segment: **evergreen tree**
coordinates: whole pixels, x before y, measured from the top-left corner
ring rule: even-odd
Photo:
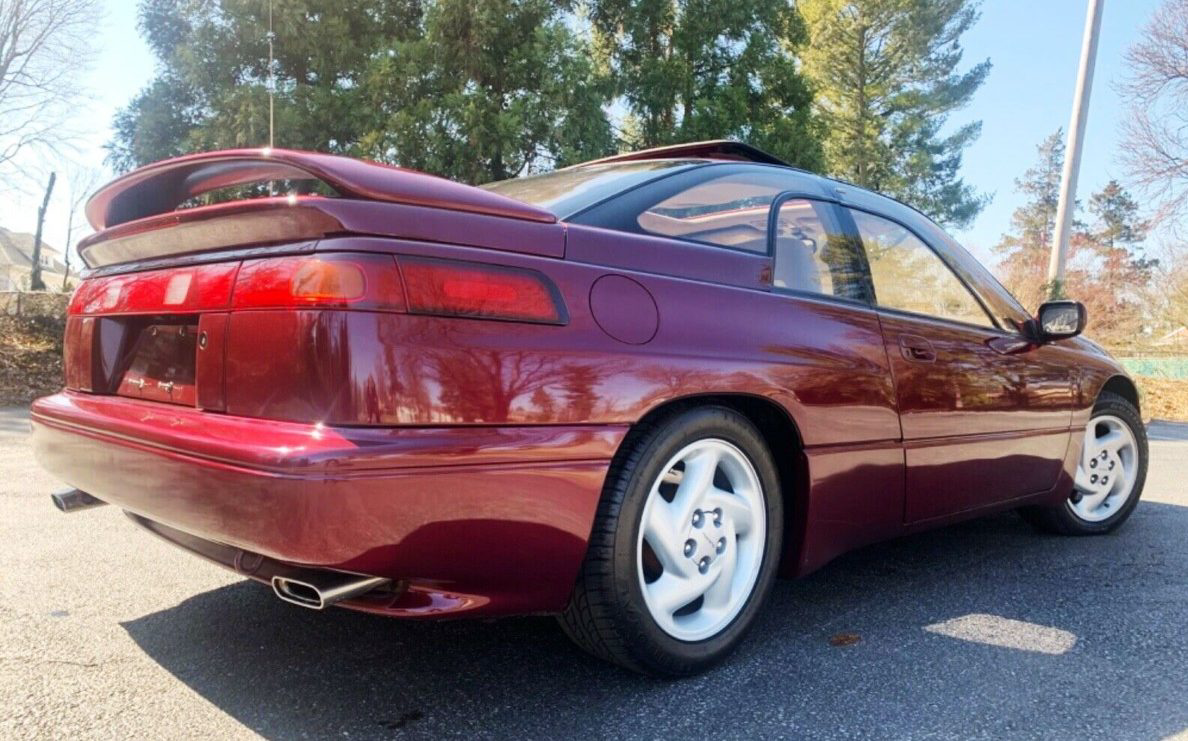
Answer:
[[[1092,195],[1089,204],[1089,210],[1097,219],[1097,228],[1094,234],[1095,241],[1103,247],[1109,249],[1132,247],[1144,241],[1147,233],[1148,225],[1139,214],[1139,206],[1125,189],[1115,180],[1111,180],[1101,191]]]
[[[1000,268],[1004,284],[1027,308],[1034,309],[1048,297],[1050,287],[1047,282],[1047,274],[1058,206],[1065,151],[1063,130],[1057,130],[1042,141],[1037,147],[1037,162],[1015,181],[1016,191],[1026,197],[1025,202],[1014,211],[1011,222],[1011,232],[1004,235],[994,250],[1004,256]]]
[[[856,184],[893,195],[917,207],[941,223],[958,227],[970,224],[988,200],[959,178],[962,153],[980,134],[980,122],[967,123],[946,136],[940,133],[951,113],[966,105],[985,80],[991,66],[988,59],[961,73],[962,50],[959,39],[978,19],[978,0],[801,0],[798,5],[808,25],[809,43],[804,52],[804,69],[814,85],[829,172]]]
[[[1058,208],[1065,151],[1063,130],[1058,130],[1049,136],[1037,147],[1038,161],[1015,181],[1017,191],[1027,197],[1025,203],[1014,211],[1011,222],[1013,234],[1005,234],[996,249],[1010,257],[1017,254],[1039,252],[1048,253],[1055,228],[1055,220]]]
[[[540,0],[286,0],[273,8],[276,146],[358,155],[423,169],[471,183],[517,175],[534,166],[553,166],[608,153],[614,147],[603,105],[610,95],[605,81],[598,78],[581,43],[564,23],[565,4]],[[268,4],[257,0],[141,0],[140,27],[162,66],[157,78],[117,115],[108,159],[119,171],[192,151],[267,145],[268,141]]]
[[[160,73],[116,118],[114,139],[108,146],[110,163],[120,171],[166,157],[194,151],[268,145],[268,61],[269,6],[266,2],[239,0],[192,2],[185,0],[141,0],[139,28],[160,63]],[[274,32],[275,122],[279,146],[352,153],[369,122],[360,87],[366,64],[380,42],[417,32],[421,2],[414,0],[293,0],[274,3],[272,20]]]
[[[637,148],[713,138],[737,138],[767,150],[798,166],[819,170],[823,163],[820,144],[812,125],[811,110],[812,95],[794,54],[806,40],[804,23],[789,0],[591,0],[589,16],[599,51],[616,78],[617,90],[630,114],[622,131],[625,147]]]
[[[1150,281],[1155,262],[1144,257],[1142,247],[1147,227],[1140,215],[1138,205],[1116,181],[1112,181],[1089,199],[1090,224],[1075,220],[1067,258],[1063,294],[1086,303],[1090,315],[1089,333],[1097,339],[1113,344],[1132,341],[1141,329],[1143,317],[1141,295]],[[1011,233],[1005,235],[995,249],[1004,256],[999,270],[1005,285],[1028,307],[1034,309],[1048,297],[1047,274],[1054,235],[1065,150],[1063,133],[1058,130],[1037,147],[1038,161],[1016,181],[1017,189],[1027,200],[1013,213]]]
[[[544,0],[436,0],[426,11],[424,33],[418,38],[384,47],[370,66],[366,86],[368,107],[379,115],[375,124],[364,138],[363,149],[369,156],[426,170],[471,183],[481,183],[594,158],[614,151],[613,135],[603,106],[610,94],[608,79],[596,75],[588,47],[570,30],[560,12],[565,4]]]

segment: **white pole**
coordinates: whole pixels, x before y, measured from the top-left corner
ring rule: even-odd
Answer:
[[[1089,106],[1104,0],[1089,0],[1082,51],[1072,114],[1068,135],[1066,158],[1064,165],[1061,190],[1048,274],[1049,290],[1053,299],[1062,291],[1070,234],[1075,207],[1076,193],[1085,129]]]

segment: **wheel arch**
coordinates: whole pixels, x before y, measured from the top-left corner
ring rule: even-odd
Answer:
[[[807,460],[804,454],[803,438],[794,417],[784,406],[769,398],[754,394],[725,392],[697,394],[668,400],[655,406],[636,422],[637,425],[695,408],[707,406],[722,406],[737,412],[749,420],[758,430],[771,455],[777,471],[784,508],[784,541],[781,559],[780,573],[786,575],[794,572],[804,540],[804,531],[807,524],[809,497],[809,482]],[[631,436],[627,435],[621,446],[621,450],[626,448]]]
[[[1140,394],[1137,387],[1132,379],[1124,375],[1119,374],[1109,377],[1099,390],[1097,396],[1104,392],[1110,392],[1118,395],[1130,402],[1141,414]],[[1096,402],[1096,396],[1093,401]]]

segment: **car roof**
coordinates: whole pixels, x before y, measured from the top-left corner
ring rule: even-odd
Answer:
[[[778,157],[746,143],[728,139],[716,139],[665,146],[614,155],[577,164],[565,169],[577,169],[592,165],[659,160],[681,160],[686,162],[700,160],[706,163],[748,163],[778,167],[795,172],[817,185],[826,196],[846,204],[886,212],[890,215],[908,216],[907,211],[912,219],[923,219],[937,227],[928,216],[918,209],[897,199],[840,179],[824,176],[792,165]]]

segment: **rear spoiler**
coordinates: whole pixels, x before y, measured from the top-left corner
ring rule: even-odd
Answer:
[[[118,178],[97,192],[87,203],[86,216],[94,229],[100,231],[138,220],[172,213],[179,205],[196,196],[227,187],[278,180],[319,180],[345,198],[431,207],[545,223],[555,223],[556,217],[548,211],[481,189],[411,170],[350,158],[312,152],[266,148],[201,153],[155,163]]]
[[[577,165],[582,166],[595,164],[662,159],[697,158],[720,160],[752,162],[785,166],[790,164],[773,155],[748,144],[731,140],[708,140],[697,142],[672,145],[610,156]]]

